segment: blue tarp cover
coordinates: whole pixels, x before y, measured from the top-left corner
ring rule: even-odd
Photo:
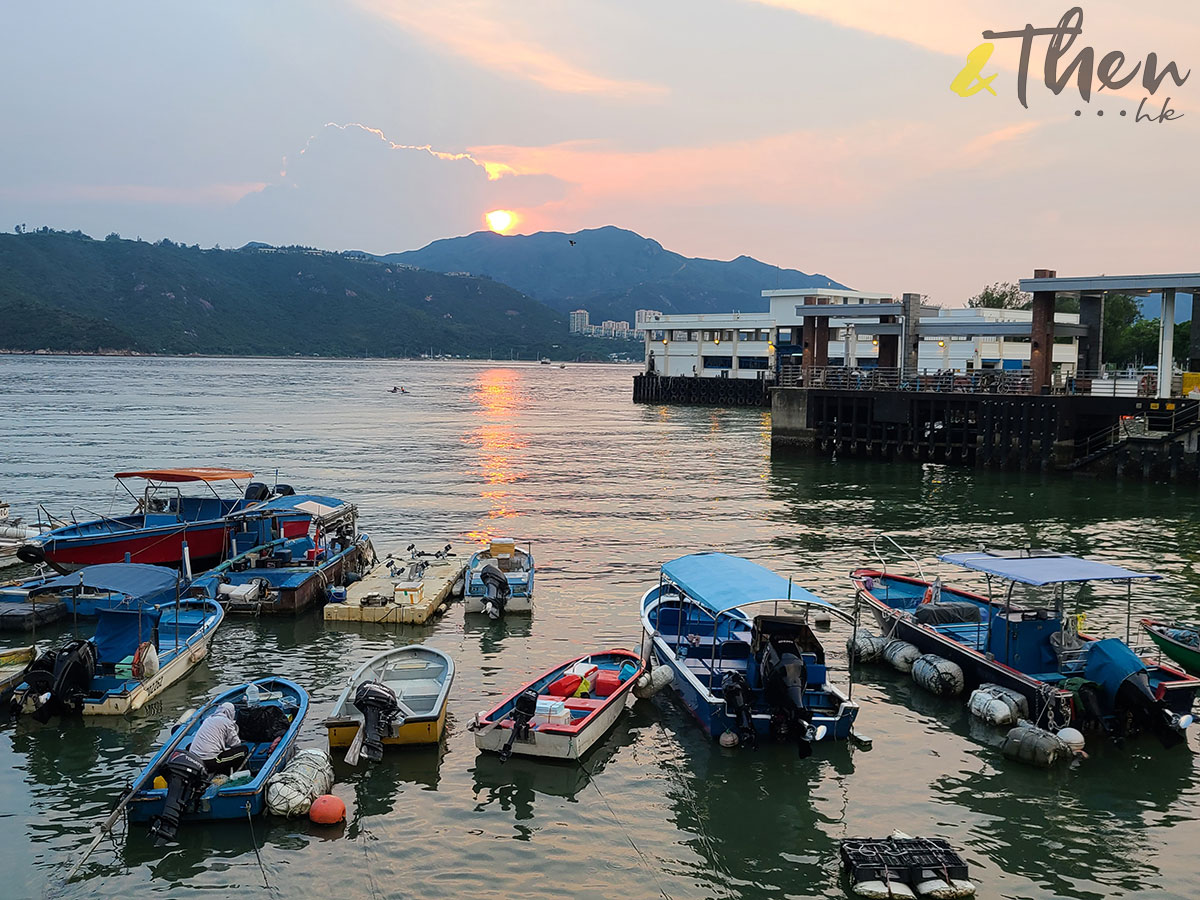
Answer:
[[[180,577],[174,570],[154,565],[131,563],[110,563],[90,566],[69,574],[54,577],[43,582],[29,582],[29,587],[37,591],[66,589],[80,585],[97,590],[110,591],[125,594],[131,597],[141,597],[173,589]]]
[[[134,653],[141,641],[152,641],[154,625],[159,621],[159,611],[153,607],[141,607],[136,609],[120,608],[102,608],[97,610],[98,623],[94,639],[98,658],[102,662],[117,663]]]
[[[722,612],[751,603],[770,600],[786,600],[790,594],[788,580],[761,566],[746,559],[721,553],[705,553],[684,556],[662,565],[662,574],[678,586],[691,598],[714,612]],[[809,591],[793,583],[790,592],[791,599],[827,606],[832,606]]]
[[[1020,557],[1005,555],[983,551],[945,554],[939,556],[940,560],[966,568],[991,574],[1013,581],[1034,585],[1045,585],[1066,582],[1082,582],[1100,580],[1157,579],[1162,576],[1151,573],[1141,573],[1099,561],[1066,555],[1053,555],[1034,550],[1032,556]]]
[[[276,497],[247,509],[240,511],[238,515],[246,517],[251,517],[268,513],[273,514],[283,514],[296,511],[311,513],[314,504],[318,507],[325,507],[331,510],[344,506],[346,502],[341,499],[327,496],[310,494],[297,494],[293,495]]]
[[[1084,677],[1099,684],[1110,699],[1115,696],[1116,691],[1129,676],[1146,670],[1146,665],[1128,646],[1118,639],[1110,638],[1088,644],[1087,656]]]

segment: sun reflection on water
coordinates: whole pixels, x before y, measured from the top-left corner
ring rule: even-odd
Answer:
[[[520,433],[514,421],[525,404],[522,394],[522,373],[517,369],[493,368],[482,371],[475,377],[471,397],[476,406],[472,413],[473,417],[484,420],[467,434],[463,443],[478,450],[475,463],[481,482],[479,495],[487,504],[488,511],[466,536],[473,541],[486,542],[497,536],[503,521],[520,516],[519,508],[527,499],[527,495],[514,491],[510,486],[527,479],[529,475],[522,465],[524,454],[529,446],[528,439]]]

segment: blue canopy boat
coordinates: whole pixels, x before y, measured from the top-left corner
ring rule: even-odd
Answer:
[[[121,715],[141,709],[146,703],[186,675],[207,656],[210,645],[224,617],[224,610],[214,601],[183,598],[154,605],[125,600],[96,610],[98,621],[94,635],[90,640],[74,640],[39,655],[26,669],[23,682],[11,692],[11,711],[17,714],[29,713],[44,722],[54,715],[72,712],[88,715]]]
[[[336,498],[317,495],[293,495],[272,499],[255,508],[232,516],[231,557],[193,581],[192,594],[217,600],[231,613],[267,614],[272,613],[295,614],[314,604],[324,605],[328,588],[344,585],[349,575],[360,573],[373,550],[368,536],[357,531],[357,507]],[[303,527],[296,528],[297,515],[303,517]]]
[[[0,603],[64,604],[67,614],[90,618],[96,617],[98,610],[123,603],[130,604],[153,605],[176,599],[180,590],[180,573],[163,567],[136,563],[110,563],[89,566],[69,574],[44,573],[38,576],[0,586]]]
[[[701,553],[682,557],[662,565],[659,584],[646,592],[641,601],[642,624],[656,663],[671,668],[680,698],[711,737],[754,743],[760,734],[795,741],[806,756],[812,741],[852,738],[858,707],[848,692],[828,683],[825,650],[808,624],[808,610],[818,609],[853,624],[853,618],[805,589],[749,560],[720,553]],[[769,605],[764,614],[753,614],[750,607]]]
[[[1133,581],[1161,578],[1099,561],[1043,550],[996,550],[943,554],[939,560],[987,575],[989,597],[925,579],[914,559],[920,577],[895,575],[882,568],[861,568],[850,574],[858,595],[871,609],[884,635],[913,643],[920,651],[949,659],[962,669],[968,688],[989,682],[1024,695],[1034,723],[1053,731],[1068,725],[1084,730],[1099,728],[1114,738],[1145,730],[1155,734],[1166,747],[1182,742],[1200,680],[1174,667],[1144,661],[1125,641],[1079,634],[1077,616],[1064,614],[1065,585],[1097,581],[1125,583],[1128,601]],[[1047,597],[1032,592],[1014,603],[1014,589],[1018,584],[1051,589]],[[1008,584],[1003,597],[990,596],[993,578]]]
[[[290,761],[295,752],[295,740],[308,708],[309,696],[300,686],[285,678],[273,675],[223,692],[180,724],[166,745],[158,751],[134,783],[139,786],[127,802],[129,822],[150,823],[153,836],[167,840],[172,839],[181,821],[244,819],[263,811],[267,781]],[[245,773],[234,773],[231,778],[211,777],[200,760],[187,751],[202,721],[227,702],[235,705],[240,736],[250,751]],[[153,787],[153,779],[161,776],[166,787]],[[248,699],[247,692],[258,695]]]

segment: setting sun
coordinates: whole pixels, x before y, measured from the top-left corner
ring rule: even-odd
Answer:
[[[486,213],[484,217],[489,228],[496,233],[504,234],[513,228],[518,223],[518,218],[517,214],[509,210],[498,209]]]

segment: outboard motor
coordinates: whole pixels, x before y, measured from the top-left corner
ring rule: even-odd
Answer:
[[[291,496],[295,496],[296,493],[294,488],[290,485],[286,484],[277,484],[274,489],[274,495],[278,497]]]
[[[209,774],[202,760],[186,750],[173,752],[167,761],[160,766],[157,774],[163,777],[167,784],[167,793],[162,813],[152,819],[149,828],[150,836],[158,843],[174,840],[182,817],[186,812],[195,808],[209,780]]]
[[[772,711],[772,734],[779,740],[791,739],[796,741],[800,757],[805,758],[812,754],[811,742],[815,737],[810,715],[803,703],[803,695],[807,679],[807,670],[800,651],[793,641],[771,640],[761,651],[759,663],[766,701]]]
[[[757,748],[757,736],[752,717],[750,687],[745,677],[740,671],[729,671],[722,677],[721,690],[727,713],[735,719],[739,741],[744,744],[749,743],[752,748]]]
[[[395,691],[380,682],[371,681],[362,684],[356,689],[353,703],[364,716],[362,753],[370,762],[380,762],[383,757],[383,739],[390,735],[392,725],[401,715]]]
[[[535,690],[530,689],[523,692],[516,699],[511,717],[513,724],[508,740],[499,753],[501,761],[506,761],[511,757],[513,744],[517,740],[527,740],[530,732],[529,726],[537,711],[538,694]]]
[[[1192,721],[1191,714],[1180,715],[1169,709],[1163,701],[1156,699],[1148,681],[1145,671],[1132,674],[1123,681],[1116,692],[1114,705],[1119,724],[1129,722],[1138,731],[1145,731],[1154,734],[1165,748],[1173,747],[1186,740],[1185,731]]]
[[[490,564],[480,570],[479,577],[484,589],[483,608],[490,618],[494,620],[502,616],[511,593],[511,589],[505,575],[496,567]]]
[[[36,721],[46,723],[52,716],[82,711],[82,701],[91,687],[97,663],[95,647],[90,641],[75,640],[55,649],[51,649],[31,663],[26,672],[27,691],[25,696],[33,698],[35,708],[33,714]],[[20,706],[15,706],[14,713],[20,713]]]
[[[245,500],[252,503],[264,501],[270,498],[271,492],[269,486],[264,483],[258,482],[250,482],[246,488],[244,496]]]

